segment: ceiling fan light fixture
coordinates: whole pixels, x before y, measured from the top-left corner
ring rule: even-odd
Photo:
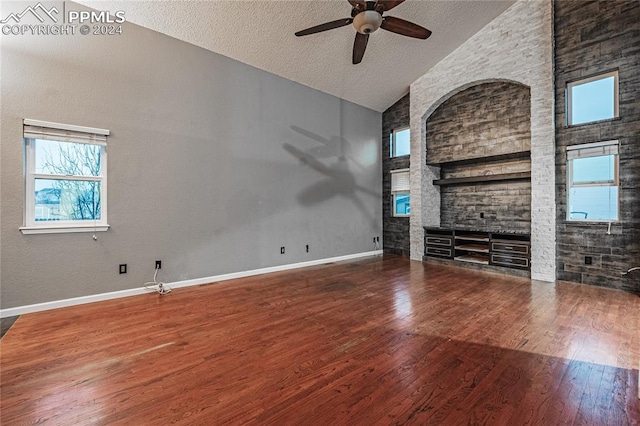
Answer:
[[[350,18],[340,19],[311,27],[295,33],[297,37],[318,33],[346,26],[352,23],[357,32],[353,47],[352,63],[357,65],[361,62],[367,46],[369,35],[380,28],[384,30],[404,36],[425,40],[431,35],[431,31],[412,22],[390,16],[381,16],[386,12],[403,3],[406,0],[347,0],[352,7]]]
[[[376,31],[381,25],[383,20],[381,14],[373,10],[367,10],[359,13],[353,19],[353,25],[358,32],[362,34],[369,34]]]

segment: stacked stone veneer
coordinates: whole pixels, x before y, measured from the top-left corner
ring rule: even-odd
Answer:
[[[410,224],[411,258],[418,260],[422,258],[424,251],[424,226],[439,226],[441,202],[439,188],[433,185],[432,181],[440,177],[439,167],[426,166],[426,120],[442,103],[453,95],[477,84],[500,81],[508,81],[529,86],[531,96],[531,196],[532,278],[547,281],[555,281],[556,254],[555,235],[555,169],[553,58],[553,31],[552,4],[550,0],[518,1],[411,85],[410,91],[411,153],[411,217]]]
[[[640,266],[640,2],[636,1],[559,1],[555,3],[555,27],[556,129],[557,233],[558,249],[557,266],[559,279],[594,285],[613,287],[640,294],[640,274],[635,272],[623,277],[620,272],[634,266]],[[579,223],[566,221],[566,146],[607,140],[619,140],[620,220],[612,225],[608,235],[608,223]],[[617,69],[619,74],[619,118],[575,126],[566,126],[565,89],[568,82]],[[591,257],[592,264],[585,264],[585,256]]]
[[[410,167],[410,156],[390,158],[390,135],[393,130],[406,127],[410,124],[409,114],[410,95],[407,94],[384,112],[382,116],[382,143],[383,187],[382,207],[383,217],[383,249],[385,253],[397,254],[409,257],[410,253],[410,245],[409,230],[410,222],[409,217],[393,217],[391,207],[391,170],[406,169]]]

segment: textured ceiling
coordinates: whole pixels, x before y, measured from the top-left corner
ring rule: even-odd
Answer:
[[[362,63],[353,66],[351,59],[355,30],[352,25],[304,37],[295,37],[294,32],[322,23],[350,16],[351,6],[346,0],[251,1],[243,0],[203,1],[126,1],[80,0],[82,4],[101,10],[124,10],[129,21],[322,91],[378,111],[384,111],[407,92],[410,84],[511,5],[514,1],[465,0],[461,1],[447,0],[443,1],[409,0],[384,14],[412,21],[431,30],[434,34],[426,41],[405,37],[379,29],[371,35]]]

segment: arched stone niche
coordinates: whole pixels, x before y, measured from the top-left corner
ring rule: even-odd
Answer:
[[[439,165],[441,179],[472,179],[469,183],[440,186],[441,205],[440,218],[442,227],[497,232],[530,232],[531,211],[530,152],[531,145],[530,120],[530,87],[508,81],[480,82],[454,94],[440,104],[426,120],[426,140],[427,164]],[[473,182],[474,177],[502,176],[505,180]]]
[[[411,259],[421,260],[424,252],[424,226],[440,226],[440,189],[431,182],[440,178],[440,167],[427,165],[426,136],[426,119],[446,100],[457,93],[476,85],[488,82],[507,81],[530,87],[531,183],[531,210],[532,278],[545,281],[555,281],[555,167],[552,11],[551,0],[533,2],[520,0],[412,84],[410,89],[411,155],[411,217],[410,221]]]

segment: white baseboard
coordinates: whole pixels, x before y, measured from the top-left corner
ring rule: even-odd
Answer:
[[[216,276],[180,281],[168,284],[173,288],[178,288],[204,284],[215,282],[252,276],[307,267],[312,266],[341,261],[351,260],[364,257],[368,257],[383,254],[382,250],[354,254],[330,258],[321,259],[297,263],[263,268],[252,270],[226,274]]]
[[[382,250],[372,251],[341,256],[270,267],[200,278],[174,282],[165,284],[174,289],[211,283],[269,273],[301,268],[342,261],[374,256],[382,254]],[[31,313],[78,305],[150,293],[152,292],[143,287],[131,289],[97,294],[41,303],[10,308],[0,310],[0,318],[16,316]]]

